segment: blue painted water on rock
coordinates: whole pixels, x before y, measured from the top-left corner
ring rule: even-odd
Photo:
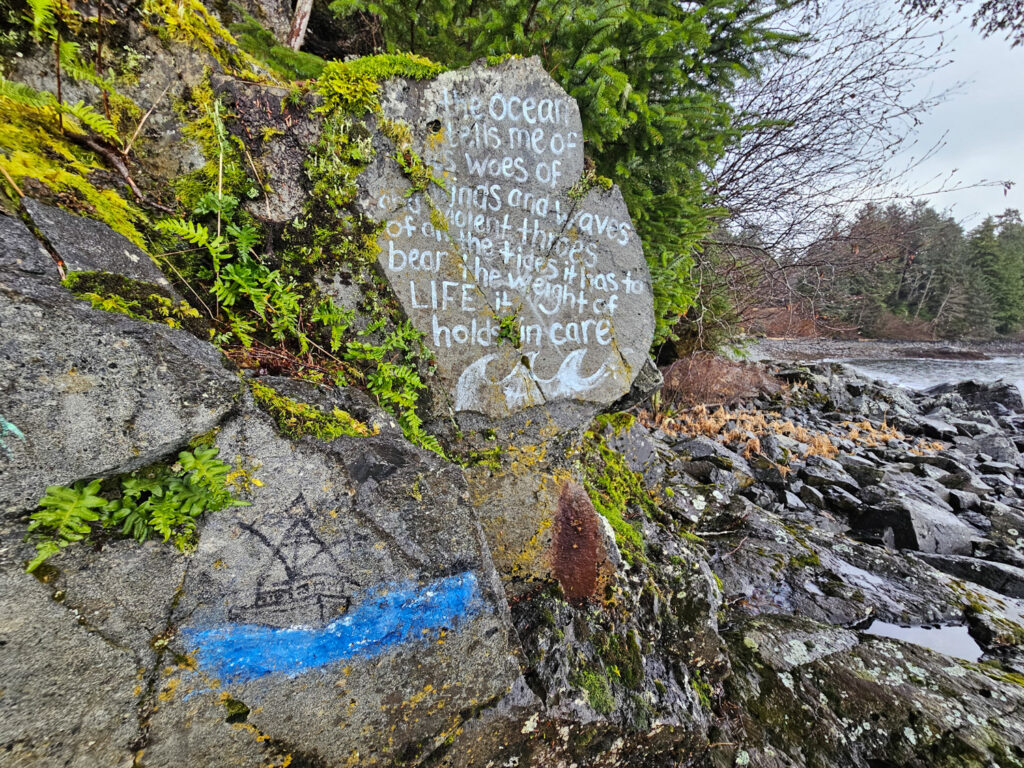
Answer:
[[[373,657],[401,645],[434,638],[440,630],[455,628],[480,610],[483,604],[475,575],[468,571],[423,585],[413,582],[384,583],[355,596],[349,613],[323,627],[297,626],[284,628],[259,625],[226,623],[213,626],[185,628],[181,632],[196,654],[198,665],[203,672],[229,682],[247,682],[275,673],[294,675],[353,657]]]

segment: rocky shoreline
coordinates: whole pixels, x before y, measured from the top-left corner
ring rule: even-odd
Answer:
[[[1019,764],[1023,756],[1018,745],[1024,744],[1024,601],[1024,457],[1024,402],[1016,385],[967,382],[914,392],[867,380],[834,363],[807,367],[767,366],[785,384],[783,393],[715,411],[698,409],[671,416],[646,414],[619,439],[627,456],[649,456],[644,477],[677,490],[686,485],[712,503],[698,513],[695,533],[706,541],[709,565],[721,583],[720,633],[730,648],[731,674],[723,680],[723,709],[741,714],[726,720],[719,741],[742,743],[746,754],[714,759],[720,765],[880,765],[924,765],[929,755],[944,765]],[[917,640],[910,644],[874,636],[878,632]],[[923,649],[920,643],[952,653],[948,655]]]
[[[997,357],[1024,355],[1024,343],[1016,341],[961,342],[957,341],[905,341],[876,339],[840,340],[821,338],[763,338],[755,340],[748,350],[749,358],[764,361],[813,361],[855,359],[894,359],[907,358],[965,360],[985,360]]]
[[[652,410],[607,415],[538,447],[499,447],[450,462],[407,444],[396,424],[359,392],[259,376],[282,406],[345,410],[372,427],[371,436],[293,436],[251,396],[252,377],[237,378],[189,334],[90,308],[56,283],[51,266],[23,226],[7,224],[6,290],[21,349],[57,349],[37,358],[35,376],[18,390],[26,405],[3,414],[21,429],[7,433],[7,514],[0,532],[0,639],[11,663],[0,671],[0,718],[5,754],[22,765],[331,765],[352,748],[380,765],[663,766],[1024,766],[1024,469],[1024,402],[1016,386],[966,383],[918,393],[869,381],[836,364],[768,366],[780,386],[726,409]],[[257,596],[238,611],[281,610],[261,595],[293,588],[286,572],[263,585],[275,562],[248,533],[338,551],[344,567],[375,575],[380,551],[428,559],[426,590],[467,588],[472,612],[427,643],[298,675],[276,672],[254,681],[244,670],[207,674],[193,643],[203,613],[222,609],[225,595]],[[150,460],[133,445],[181,444],[201,432],[238,465],[239,490],[251,503],[204,518],[194,553],[104,535],[55,555],[32,576],[23,571],[33,552],[24,530],[42,488],[96,473],[94,456],[70,438],[104,446],[115,475]],[[158,422],[81,421],[132,397],[146,397],[168,415]],[[88,388],[58,367],[75,358],[71,330],[112,342],[86,349],[74,368],[90,377]],[[44,312],[70,331],[49,335],[36,319]],[[321,611],[320,603],[292,601],[289,625],[298,610]],[[194,392],[198,369],[217,387]],[[151,381],[154,370],[189,372]],[[51,400],[76,406],[36,407]]]

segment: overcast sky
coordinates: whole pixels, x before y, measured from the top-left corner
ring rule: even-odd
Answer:
[[[982,39],[965,20],[953,25],[944,25],[950,29],[946,38],[952,41],[951,64],[920,85],[922,89],[943,90],[960,81],[965,84],[943,104],[924,117],[915,151],[939,141],[945,132],[945,146],[911,175],[911,183],[923,192],[936,190],[954,169],[953,181],[969,186],[984,179],[1017,181],[1016,185],[1005,195],[1001,187],[963,189],[927,197],[935,208],[949,211],[968,227],[976,226],[986,214],[997,214],[1010,207],[1024,211],[1024,47],[1011,48],[1008,42],[998,37]]]

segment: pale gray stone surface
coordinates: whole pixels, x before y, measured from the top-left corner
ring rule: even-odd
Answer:
[[[537,421],[553,420],[560,428],[580,422],[624,396],[646,362],[654,328],[650,279],[639,240],[618,188],[571,191],[583,173],[583,136],[578,107],[533,58],[487,67],[481,63],[422,82],[392,80],[383,87],[383,117],[410,128],[413,149],[439,180],[422,193],[413,193],[386,140],[376,139],[377,159],[361,177],[361,204],[371,217],[389,221],[380,240],[379,264],[404,308],[437,357],[439,375],[447,402],[439,403],[438,415],[452,413],[462,427],[478,428],[484,416],[495,427],[517,415],[539,409]]]
[[[0,717],[0,764],[6,767],[63,766],[70,768],[130,768],[139,731],[136,701],[140,691],[136,659],[131,651],[107,640],[90,626],[87,619],[53,600],[54,590],[20,571],[32,548],[20,543],[23,533],[20,524],[0,525]]]

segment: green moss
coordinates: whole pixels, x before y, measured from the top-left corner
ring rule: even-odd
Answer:
[[[417,79],[432,78],[445,71],[445,67],[420,56],[409,54],[384,54],[365,57],[346,62],[332,62],[325,66],[317,84],[318,90],[324,98],[324,111],[331,112],[338,111],[358,117],[370,112],[380,112],[379,96],[380,83],[394,77]]]
[[[296,51],[279,44],[273,34],[259,24],[257,20],[247,13],[243,13],[243,22],[230,25],[230,31],[241,48],[281,78],[289,81],[314,79],[320,76],[326,63],[321,57],[302,51]]]
[[[696,694],[701,705],[705,709],[711,709],[713,690],[710,684],[704,680],[699,670],[693,670],[689,683]]]
[[[467,451],[462,455],[456,458],[456,461],[464,466],[482,466],[496,471],[502,469],[502,464],[501,459],[504,454],[504,450],[500,447],[479,450],[473,449]]]
[[[795,569],[806,567],[818,566],[821,564],[819,556],[816,552],[809,550],[803,554],[791,557],[789,561],[790,566]]]
[[[306,174],[313,183],[312,193],[318,204],[334,209],[349,205],[355,199],[357,192],[356,179],[374,158],[371,135],[364,127],[354,125],[350,118],[344,115],[329,115],[324,120],[320,139],[305,160]]]
[[[173,328],[187,328],[197,335],[202,335],[206,325],[198,321],[200,313],[185,301],[177,301],[157,287],[114,274],[98,272],[70,272],[62,283],[78,298],[89,301],[95,309],[123,314],[134,319],[165,324]]]
[[[204,5],[200,0],[144,0],[142,10],[153,28],[169,42],[186,44],[196,49],[205,51],[215,58],[226,71],[245,79],[260,81],[264,79],[256,72],[262,68],[255,58],[240,48],[234,37]]]
[[[182,134],[198,146],[205,160],[203,166],[174,180],[174,188],[183,206],[189,211],[196,209],[207,195],[220,191],[222,195],[237,201],[258,196],[261,190],[249,177],[249,167],[244,155],[244,146],[238,138],[229,134],[224,123],[230,117],[214,93],[207,73],[206,77],[189,91],[188,98],[180,101],[174,106],[182,123]]]
[[[54,194],[61,206],[73,212],[100,220],[141,248],[145,246],[139,227],[145,220],[144,214],[115,191],[97,187],[91,179],[95,172],[107,172],[94,153],[81,147],[59,130],[55,109],[45,105],[31,106],[0,96],[0,167],[25,192],[26,183],[43,185]],[[19,196],[5,176],[0,175],[0,186],[9,199],[17,203]],[[73,121],[65,115],[65,129],[69,130]]]
[[[959,662],[963,667],[983,674],[990,678],[999,682],[1013,684],[1024,688],[1024,675],[1019,673],[1003,669],[1000,661],[994,659],[984,661],[979,663],[963,662]]]
[[[642,685],[644,678],[643,658],[637,637],[633,631],[623,635],[605,634],[595,639],[595,647],[606,666],[627,688],[636,689]]]
[[[601,714],[607,714],[613,711],[615,702],[608,679],[605,675],[597,671],[589,669],[579,671],[570,682],[585,692],[588,702],[592,709]]]
[[[592,189],[597,188],[608,190],[613,186],[613,181],[609,178],[597,174],[592,168],[583,172],[580,178],[569,190],[568,195],[571,199],[579,201],[586,197]]]
[[[631,563],[644,557],[644,541],[638,525],[631,523],[627,518],[632,515],[631,508],[635,508],[648,515],[656,513],[657,507],[650,493],[644,485],[642,476],[628,468],[622,455],[607,446],[602,436],[595,431],[586,431],[581,451],[580,468],[584,478],[584,485],[595,508],[611,525],[615,533],[617,543],[624,557]]]
[[[487,67],[493,67],[498,66],[506,61],[519,59],[523,58],[520,55],[511,53],[506,53],[499,55],[491,55],[486,57]]]
[[[392,143],[396,150],[394,158],[411,184],[405,192],[406,197],[426,191],[432,183],[444,189],[445,185],[443,181],[433,175],[433,171],[412,148],[412,134],[410,126],[403,122],[380,117],[378,121],[381,131]],[[432,201],[428,196],[427,201],[431,208],[432,214],[435,209]]]
[[[636,417],[632,414],[625,411],[600,415],[595,418],[595,423],[601,427],[608,427],[617,435],[632,428],[636,421]]]
[[[280,394],[271,387],[254,380],[249,382],[253,394],[259,404],[275,418],[281,431],[288,436],[296,439],[305,436],[310,436],[328,442],[343,436],[356,437],[364,437],[377,433],[336,406],[329,415],[310,404],[297,401]]]
[[[818,554],[807,542],[807,541],[797,528],[788,525],[784,527],[787,533],[791,535],[800,547],[804,549],[803,554],[793,556],[788,560],[791,567],[796,569],[807,567],[820,566],[821,562]]]
[[[241,723],[246,721],[250,713],[250,708],[242,702],[229,696],[225,693],[221,700],[227,712],[226,722],[231,723]]]
[[[704,546],[708,543],[705,539],[689,530],[682,528],[677,530],[677,533],[680,538],[691,543]]]

